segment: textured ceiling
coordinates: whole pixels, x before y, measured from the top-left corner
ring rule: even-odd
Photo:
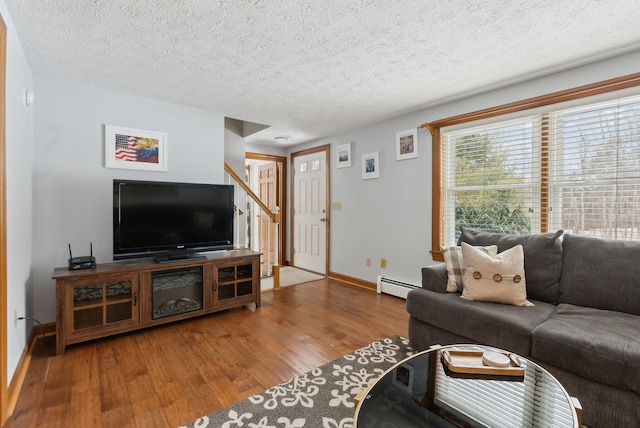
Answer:
[[[217,111],[233,118],[271,126],[246,138],[248,142],[273,144],[276,136],[286,137],[291,145],[334,134],[450,100],[640,48],[640,8],[637,0],[468,0],[5,0],[35,75],[53,77]]]

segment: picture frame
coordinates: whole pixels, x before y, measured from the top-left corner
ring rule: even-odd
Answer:
[[[414,376],[414,366],[409,363],[405,363],[400,365],[394,369],[392,379],[392,383],[397,387],[410,394],[412,394],[413,390]]]
[[[105,167],[112,168],[130,169],[152,171],[167,171],[167,133],[152,131],[108,125],[105,125]]]
[[[370,179],[379,178],[380,171],[379,152],[373,152],[371,153],[363,154],[362,157],[361,169],[362,179]]]
[[[346,143],[337,146],[337,162],[336,167],[339,168],[351,167],[351,143]]]
[[[418,147],[417,128],[413,128],[407,130],[396,132],[396,160],[404,160],[418,157]]]

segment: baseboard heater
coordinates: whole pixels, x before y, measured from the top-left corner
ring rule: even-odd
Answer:
[[[408,292],[414,289],[418,288],[420,286],[409,283],[382,276],[377,276],[377,293],[382,293],[387,294],[406,299]]]

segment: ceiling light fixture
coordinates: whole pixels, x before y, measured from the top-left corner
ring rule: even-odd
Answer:
[[[275,141],[279,143],[284,143],[288,142],[288,137],[278,136],[274,138]]]

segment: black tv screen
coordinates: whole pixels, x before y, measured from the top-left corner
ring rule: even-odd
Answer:
[[[186,257],[200,251],[228,250],[233,248],[234,185],[179,183],[124,180],[113,180],[113,225],[114,259],[159,256],[171,259]],[[164,261],[161,257],[156,261]]]

